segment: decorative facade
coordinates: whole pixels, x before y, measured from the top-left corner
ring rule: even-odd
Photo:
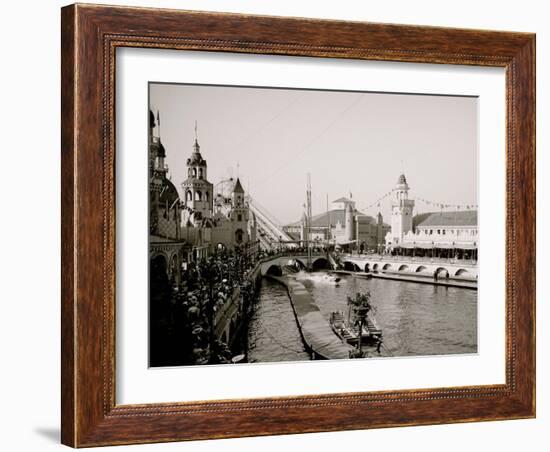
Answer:
[[[195,139],[192,155],[188,158],[186,163],[187,169],[187,179],[181,184],[184,195],[184,204],[188,212],[193,212],[189,219],[194,226],[199,226],[203,224],[206,219],[211,218],[213,210],[213,184],[208,181],[207,176],[207,163],[200,153],[200,147],[197,136]]]
[[[392,189],[392,203],[391,226],[391,244],[395,246],[401,243],[405,234],[412,230],[414,201],[408,198],[409,187],[407,183],[405,175],[401,174],[398,179],[396,186]]]
[[[170,277],[178,275],[177,269],[189,262],[203,258],[222,248],[233,250],[237,247],[245,248],[251,252],[257,247],[256,218],[250,214],[244,190],[239,179],[231,182],[231,194],[214,193],[214,186],[208,179],[208,163],[202,156],[197,136],[195,138],[190,157],[186,161],[187,177],[181,184],[182,197],[168,176],[168,168],[166,164],[166,151],[160,137],[160,116],[158,111],[156,117],[150,111],[149,122],[149,207],[150,257],[152,266],[162,267]]]
[[[404,249],[415,250],[420,254],[430,254],[429,250],[438,250],[438,254],[448,256],[459,254],[473,258],[477,257],[478,239],[478,222],[477,209],[466,210],[431,212],[413,215],[414,201],[408,198],[409,187],[406,180],[405,175],[401,174],[393,190],[392,197],[392,213],[391,230],[386,236],[386,246],[388,250]]]
[[[343,196],[331,202],[331,208],[328,212],[312,216],[310,228],[310,241],[324,243],[328,242],[333,245],[363,247],[363,249],[377,249],[379,245],[383,245],[386,233],[390,230],[390,226],[384,223],[382,215],[378,214],[376,219],[363,213],[356,209],[354,201]],[[307,219],[305,213],[300,221],[286,225],[283,229],[298,241],[305,243],[307,236]]]
[[[152,274],[159,275],[167,275],[169,279],[179,280],[180,270],[182,261],[186,260],[190,247],[189,243],[182,238],[181,221],[181,203],[177,189],[167,176],[168,168],[165,162],[166,151],[160,137],[160,116],[158,112],[156,118],[150,111],[149,118],[149,252]]]

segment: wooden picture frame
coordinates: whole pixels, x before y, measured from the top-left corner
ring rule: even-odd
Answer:
[[[62,443],[75,447],[188,440],[492,420],[528,418],[535,417],[535,38],[534,34],[397,25],[87,5],[74,5],[62,8],[62,370]],[[425,389],[199,402],[181,402],[141,405],[116,405],[115,400],[115,96],[115,52],[118,47],[137,47],[337,58],[502,67],[506,70],[506,383],[501,385]]]

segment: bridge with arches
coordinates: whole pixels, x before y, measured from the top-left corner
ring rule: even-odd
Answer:
[[[260,271],[262,276],[270,274],[276,276],[280,276],[284,267],[291,266],[295,268],[307,268],[308,255],[304,253],[285,253],[283,254],[278,254],[271,257],[264,258],[260,266]],[[311,257],[311,269],[315,270],[332,269],[334,265],[331,257],[325,252],[323,253],[313,253]]]
[[[345,255],[341,257],[341,263],[345,270],[360,272],[381,272],[405,274],[420,276],[432,276],[436,274],[441,277],[449,276],[451,278],[469,279],[476,280],[478,275],[478,269],[477,262],[469,260],[454,259],[420,258],[410,258],[399,256],[369,255]]]

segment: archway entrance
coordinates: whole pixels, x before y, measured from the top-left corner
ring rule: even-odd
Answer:
[[[331,266],[328,260],[324,258],[319,258],[314,261],[312,265],[312,269],[313,271],[327,269],[331,269]]]
[[[237,244],[241,244],[243,242],[244,234],[243,230],[239,229],[235,232],[235,240]]]

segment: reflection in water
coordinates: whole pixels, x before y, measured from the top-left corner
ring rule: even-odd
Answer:
[[[475,353],[477,349],[477,291],[379,279],[365,279],[343,276],[339,288],[329,282],[324,272],[308,273],[301,272],[287,277],[294,277],[304,284],[327,319],[332,311],[339,310],[347,312],[347,295],[370,290],[373,301],[377,308],[376,319],[383,331],[385,348],[394,356]],[[264,279],[259,302],[250,325],[248,359],[252,362],[309,360],[309,356],[304,350],[286,291],[283,287],[276,283]]]
[[[264,278],[262,282],[260,297],[249,325],[248,346],[248,362],[269,362],[292,361],[302,361],[311,359],[309,354],[305,351],[286,289],[281,284]]]

